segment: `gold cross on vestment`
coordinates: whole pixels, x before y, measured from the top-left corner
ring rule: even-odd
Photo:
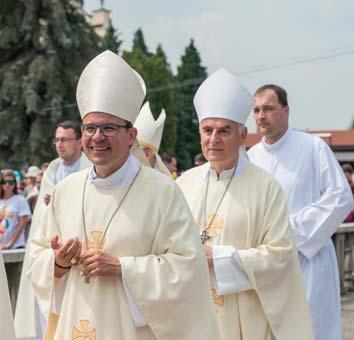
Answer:
[[[86,240],[83,244],[83,249],[86,250],[93,249],[91,250],[99,251],[103,251],[105,240],[101,240],[101,239],[103,232],[101,231],[96,231],[98,230],[91,232],[92,237],[92,241],[88,240],[88,246],[86,242]]]
[[[220,306],[221,307],[223,307],[224,303],[224,298],[223,296],[218,294],[216,291],[217,290],[213,288],[211,289],[212,295],[212,296],[214,303]]]
[[[81,330],[79,330],[74,326],[73,325],[72,334],[72,340],[96,340],[96,330],[94,329],[89,330],[89,323],[91,323],[87,320],[80,320]]]
[[[218,236],[216,229],[223,229],[224,227],[224,222],[223,218],[218,217],[218,215],[212,214],[211,213],[208,217],[207,221],[204,221],[201,226],[202,231],[208,230],[207,231],[207,233],[210,238],[214,238]]]

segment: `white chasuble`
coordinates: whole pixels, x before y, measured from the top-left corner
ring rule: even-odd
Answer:
[[[333,153],[323,140],[315,136],[289,128],[283,137],[273,144],[269,145],[264,140],[250,149],[248,153],[251,161],[273,175],[279,182],[286,195],[295,244],[298,252],[307,295],[310,305],[314,331],[316,340],[341,340],[341,316],[339,278],[335,251],[331,237],[353,207],[353,202],[351,190],[341,168]]]
[[[210,224],[209,233],[211,240],[207,242],[215,250],[222,249],[217,259],[214,252],[214,264],[224,260],[230,263],[229,272],[237,273],[233,279],[240,282],[232,283],[232,274],[215,275],[214,269],[210,271],[213,284],[211,288],[216,311],[223,340],[268,340],[272,339],[287,340],[312,340],[312,334],[310,317],[301,275],[299,263],[293,243],[284,194],[276,181],[268,174],[254,165],[248,163],[241,172],[236,173],[215,216],[213,215],[229,181],[230,173],[226,177],[222,172],[220,178],[210,175],[206,209],[204,199],[207,181],[205,170],[211,166],[207,164],[185,172],[177,181],[184,194],[201,231]],[[222,295],[217,287],[223,287]]]
[[[152,339],[171,340],[190,340],[219,339],[218,330],[209,289],[209,280],[207,266],[200,243],[196,226],[181,192],[170,178],[143,166],[139,174],[120,208],[114,217],[103,241],[103,250],[120,259],[125,284],[138,308],[147,324],[142,327],[135,327],[121,277],[92,277],[90,283],[86,283],[80,274],[81,265],[73,266],[67,275],[62,300],[57,294],[60,289],[54,277],[54,255],[50,245],[50,239],[58,233],[64,242],[77,235],[84,242],[84,235],[82,215],[82,194],[88,171],[79,172],[62,181],[54,190],[51,202],[47,210],[39,233],[33,237],[28,275],[32,282],[37,299],[46,316],[50,315],[47,339],[62,340],[80,339],[79,335],[94,340],[148,340]],[[108,222],[127,189],[127,185],[114,189],[100,188],[87,181],[84,210],[89,242],[88,247],[97,247]],[[52,328],[51,320],[55,320],[58,326]],[[54,309],[58,315],[51,313]]]
[[[45,321],[37,305],[31,284],[26,275],[28,264],[28,257],[31,238],[39,228],[46,206],[44,202],[44,198],[46,194],[51,194],[55,185],[55,176],[63,161],[60,157],[51,162],[42,177],[41,186],[36,205],[32,217],[31,225],[26,250],[21,276],[15,314],[15,329],[17,338],[22,339],[41,340],[43,336],[43,330],[45,327]],[[80,170],[87,168],[91,164],[83,153],[82,154],[80,160]]]

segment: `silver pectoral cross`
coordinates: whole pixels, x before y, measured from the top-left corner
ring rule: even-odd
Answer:
[[[200,234],[202,244],[204,245],[207,241],[211,240],[211,237],[208,232],[208,229],[204,229],[201,234],[201,236]]]
[[[83,269],[80,273],[80,275],[84,277],[84,282],[86,283],[90,283],[90,277],[91,276],[84,274]]]

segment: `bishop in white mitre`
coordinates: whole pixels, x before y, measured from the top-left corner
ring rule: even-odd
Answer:
[[[111,51],[105,51],[93,59],[85,68],[80,77],[77,89],[77,100],[83,123],[82,145],[85,153],[95,166],[67,177],[55,187],[40,230],[32,239],[28,276],[31,281],[40,307],[48,321],[46,339],[67,340],[84,338],[94,340],[145,340],[149,339],[170,340],[219,340],[218,330],[211,297],[208,287],[209,283],[207,265],[193,218],[180,190],[172,179],[141,164],[130,152],[136,141],[137,132],[133,125],[141,107],[145,94],[143,81],[125,61]]]
[[[309,311],[297,256],[292,237],[285,197],[278,182],[270,175],[258,167],[250,163],[244,153],[239,151],[243,146],[247,133],[244,124],[253,105],[253,97],[232,74],[223,69],[219,69],[205,80],[199,88],[194,98],[194,104],[199,119],[202,151],[208,163],[185,172],[177,181],[185,196],[200,229],[202,241],[205,242],[205,252],[210,267],[211,288],[220,329],[223,340],[309,340],[313,339]]]
[[[137,139],[139,144],[143,150],[152,168],[161,172],[169,176],[171,176],[170,172],[164,164],[160,157],[158,153],[160,146],[163,133],[163,130],[166,118],[166,114],[163,108],[158,118],[155,120],[151,111],[149,102],[146,102],[143,106],[135,122],[134,126],[138,131]]]
[[[261,167],[277,179],[282,187],[286,196],[295,243],[298,252],[307,295],[310,306],[315,338],[317,340],[341,340],[341,332],[340,287],[336,255],[331,237],[353,207],[353,202],[351,190],[340,166],[333,153],[327,145],[321,138],[299,131],[290,128],[288,124],[289,110],[286,91],[277,85],[265,85],[256,91],[254,111],[254,115],[259,132],[263,135],[262,141],[250,149],[248,153],[251,161]]]

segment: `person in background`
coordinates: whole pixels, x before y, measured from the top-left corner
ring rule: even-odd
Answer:
[[[8,249],[25,248],[25,243],[24,228],[28,218],[31,214],[30,208],[26,199],[17,193],[16,179],[11,169],[2,172],[0,179],[0,249]]]
[[[296,246],[299,257],[308,300],[310,305],[313,328],[316,340],[341,340],[341,318],[339,276],[336,255],[331,237],[335,232],[339,225],[353,208],[353,197],[346,179],[338,162],[329,146],[319,137],[289,127],[289,108],[287,96],[287,92],[279,86],[274,84],[267,84],[259,88],[255,93],[254,118],[258,131],[263,137],[261,142],[252,147],[248,152],[249,159],[255,164],[261,167],[277,179],[285,193],[290,214],[291,225]]]
[[[177,177],[177,161],[175,156],[165,152],[161,154],[161,158],[163,162],[167,168],[170,172],[173,178],[176,179]]]
[[[81,126],[79,122],[66,120],[57,125],[53,142],[55,146],[58,157],[49,163],[42,176],[36,176],[36,182],[38,187],[39,193],[36,199],[36,205],[34,209],[28,234],[28,243],[30,243],[32,237],[39,228],[46,206],[50,201],[52,191],[55,185],[68,176],[73,173],[88,167],[90,163],[81,151]],[[27,247],[23,264],[15,314],[15,329],[17,338],[23,339],[38,340],[42,339],[46,325],[44,318],[39,309],[30,282],[26,276],[29,256],[29,247]],[[30,319],[28,313],[32,316]]]
[[[350,186],[353,197],[354,199],[354,192],[353,173],[353,169],[352,165],[348,163],[344,163],[342,166],[342,171],[343,169],[344,174],[347,179]],[[354,211],[353,209],[345,219],[343,223],[353,223],[354,221]]]
[[[166,116],[165,110],[164,112],[163,108],[156,122],[151,111],[150,106],[148,101],[143,106],[134,125],[138,132],[137,138],[138,142],[144,153],[152,168],[165,174],[171,176],[170,172],[162,161],[158,153],[161,142]]]
[[[194,159],[194,166],[199,166],[204,164],[208,162],[207,161],[203,154],[204,153],[200,153],[196,155]]]
[[[39,174],[40,170],[37,166],[34,165],[29,167],[26,174],[25,173],[26,182],[26,186],[24,190],[23,194],[26,198],[33,194],[38,194],[38,189],[35,184],[37,175]]]

